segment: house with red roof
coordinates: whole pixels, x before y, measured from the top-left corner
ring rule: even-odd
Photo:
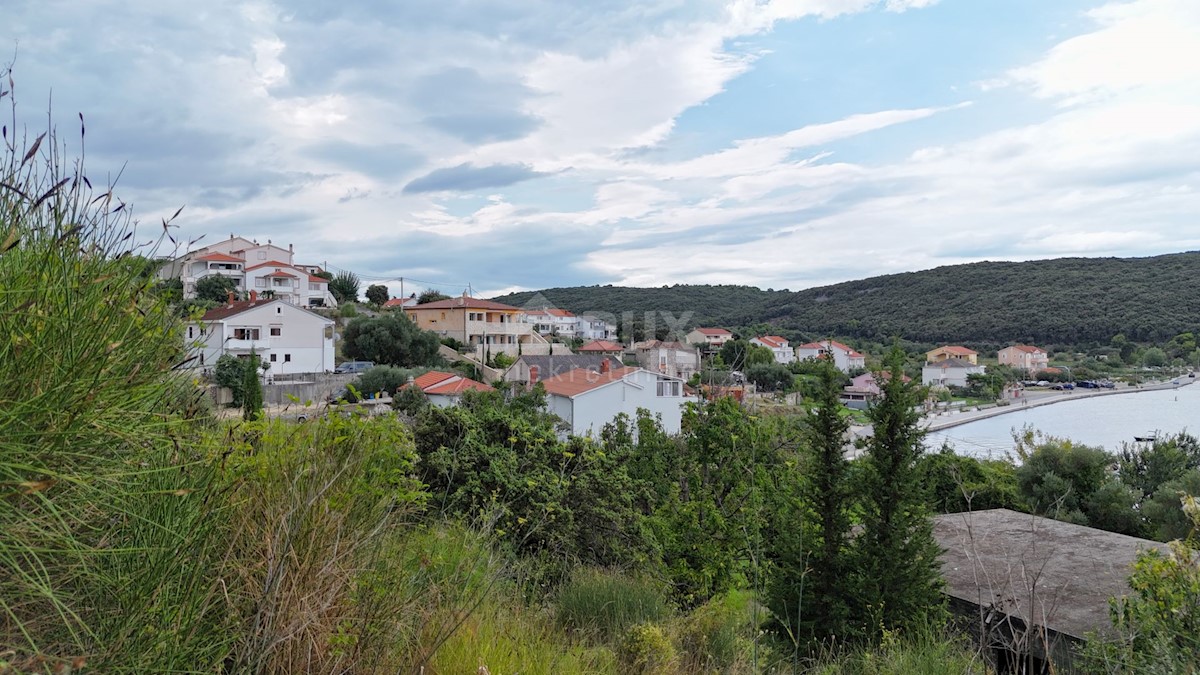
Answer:
[[[461,399],[462,394],[467,391],[493,391],[492,387],[488,385],[457,374],[440,371],[430,371],[414,379],[402,388],[415,387],[421,390],[427,397],[431,404],[441,407],[449,407],[457,404]]]
[[[538,309],[527,309],[523,314],[523,320],[532,324],[537,332],[544,336],[555,335],[565,337],[574,337],[577,318],[571,311],[549,307]]]
[[[442,337],[449,337],[473,349],[475,358],[486,363],[499,352],[515,357],[526,354],[571,353],[565,344],[551,343],[534,330],[534,325],[523,319],[523,309],[504,304],[472,297],[464,292],[463,296],[404,307],[403,311],[419,328],[433,332]]]
[[[266,375],[330,372],[334,369],[333,321],[280,298],[263,298],[251,290],[249,300],[239,301],[229,298],[227,302],[208,310],[198,321],[186,324],[184,328],[185,347],[191,359],[187,366],[204,371],[210,370],[221,356],[228,354],[247,359],[252,351],[270,366]]]
[[[1048,352],[1036,346],[1022,345],[1017,344],[998,350],[998,364],[1007,365],[1017,369],[1022,369],[1032,373],[1046,370],[1049,366]]]
[[[795,350],[796,358],[800,360],[824,358],[832,358],[836,367],[843,372],[849,372],[856,369],[866,368],[865,355],[838,341],[827,339],[800,345]]]
[[[158,276],[164,280],[179,279],[183,286],[183,298],[188,299],[196,297],[196,283],[208,276],[221,275],[233,279],[240,296],[245,297],[253,290],[263,299],[277,298],[301,307],[337,307],[336,301],[328,289],[328,281],[314,274],[320,271],[320,266],[294,264],[294,246],[284,248],[273,244],[270,240],[264,244],[231,234],[230,238],[186,253],[165,263],[159,268]]]
[[[727,342],[734,339],[733,333],[725,329],[721,328],[697,327],[685,336],[685,343],[695,345],[702,345],[706,351],[716,351]]]
[[[771,350],[777,363],[782,364],[788,364],[797,360],[795,351],[789,344],[788,340],[780,336],[770,335],[756,337],[751,339],[749,343],[764,347]]]
[[[594,340],[583,345],[575,350],[578,354],[598,354],[619,357],[623,354],[625,350],[624,346],[618,343],[607,340]]]
[[[684,405],[697,399],[685,391],[683,380],[651,372],[639,367],[614,366],[610,360],[604,360],[597,369],[579,368],[540,381],[546,392],[547,407],[567,424],[571,435],[597,437],[604,426],[623,413],[634,419],[639,409],[646,410],[659,419],[664,430],[672,434],[680,432]]]
[[[937,363],[944,360],[953,359],[963,360],[975,365],[977,364],[978,352],[962,346],[956,345],[943,346],[927,352],[927,363],[932,364]]]

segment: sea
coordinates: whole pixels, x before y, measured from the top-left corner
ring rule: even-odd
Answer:
[[[1160,436],[1175,434],[1184,431],[1200,435],[1200,386],[1195,379],[1184,379],[1188,384],[1175,389],[1131,392],[1123,394],[1070,400],[1035,408],[1023,409],[931,433],[926,438],[926,447],[935,451],[947,443],[959,454],[983,458],[1003,458],[1010,455],[1015,459],[1013,433],[1028,426],[1049,435],[1116,451],[1125,443],[1135,443],[1135,438],[1156,434]]]

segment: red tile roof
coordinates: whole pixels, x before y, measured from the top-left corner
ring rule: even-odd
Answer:
[[[754,338],[771,348],[782,348],[786,345],[787,340],[780,336],[769,335],[765,336]]]
[[[544,308],[546,309],[530,310],[527,313],[531,315],[542,314],[553,316],[566,318],[576,316],[571,312],[566,310],[554,308]]]
[[[232,303],[227,303],[213,308],[209,310],[201,317],[201,321],[208,321],[221,320],[241,313],[253,308],[263,306],[275,302],[282,302],[282,299],[264,299],[260,298],[256,300],[236,301]]]
[[[823,341],[807,343],[799,346],[798,349],[819,350],[825,350],[827,347],[831,349],[835,348],[846,353],[850,358],[865,358],[863,354],[844,344],[834,340],[825,340]]]
[[[1027,353],[1045,353],[1045,350],[1038,347],[1026,345],[1012,345],[1011,348]]]
[[[944,346],[938,349],[933,350],[933,352],[945,351],[945,352],[958,355],[978,355],[978,352],[962,346]]]
[[[410,311],[421,310],[434,310],[466,308],[471,309],[488,309],[497,311],[520,312],[519,308],[495,302],[468,297],[458,297],[449,299],[421,304],[405,308]]]
[[[250,271],[264,267],[272,266],[273,267],[284,267],[296,269],[294,265],[281,261],[272,260],[254,265],[246,268],[246,271]]]
[[[697,327],[695,330],[700,333],[707,336],[713,336],[732,335],[731,331],[721,328],[705,328]]]
[[[328,280],[321,277],[309,274],[308,279],[309,283],[328,283]]]
[[[480,391],[493,391],[493,387],[467,378],[457,378],[459,379],[449,380],[424,389],[425,393],[431,395],[457,395],[469,390]]]
[[[245,263],[243,259],[233,256],[224,254],[219,252],[213,252],[198,257],[197,260],[224,262]]]
[[[383,304],[383,307],[388,308],[405,306],[405,303],[414,299],[410,298],[392,298]]]
[[[601,373],[581,368],[572,370],[557,376],[540,381],[545,387],[547,393],[572,398],[578,395],[621,380],[626,376],[640,369],[636,367],[623,367],[613,369],[606,373]]]
[[[438,371],[431,371],[415,378],[413,384],[417,387],[423,390],[456,376],[455,374]]]
[[[576,352],[619,352],[624,351],[624,347],[617,343],[605,340],[595,340],[578,348]]]

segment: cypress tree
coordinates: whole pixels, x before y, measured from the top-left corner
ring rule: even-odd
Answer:
[[[781,507],[785,515],[777,530],[775,558],[777,565],[769,595],[769,603],[778,621],[784,625],[798,648],[803,641],[846,636],[849,617],[849,581],[852,575],[851,562],[847,551],[852,497],[847,480],[848,463],[845,457],[845,437],[849,424],[840,399],[842,375],[830,361],[825,361],[820,370],[815,406],[805,417],[801,425],[801,442],[806,476],[793,478],[794,497]]]
[[[928,620],[942,616],[944,603],[941,593],[940,550],[933,536],[931,520],[916,465],[923,452],[924,431],[919,427],[922,388],[904,380],[902,351],[895,347],[886,360],[888,371],[880,375],[883,398],[867,412],[874,430],[864,459],[863,494],[863,532],[857,541],[859,581],[859,601],[863,604],[864,616],[870,620],[867,630],[901,630],[918,626]]]
[[[254,421],[261,417],[263,405],[263,392],[258,372],[259,366],[259,359],[252,348],[250,356],[246,363],[243,382],[243,419],[247,421]]]

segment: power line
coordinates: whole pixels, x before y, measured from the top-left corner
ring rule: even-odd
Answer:
[[[457,282],[435,281],[419,279],[405,275],[389,275],[369,274],[357,272],[334,265],[327,265],[327,268],[334,271],[341,272],[349,272],[354,274],[364,281],[411,281],[421,285],[436,286],[455,288],[459,287],[466,288],[472,287],[470,282]]]

